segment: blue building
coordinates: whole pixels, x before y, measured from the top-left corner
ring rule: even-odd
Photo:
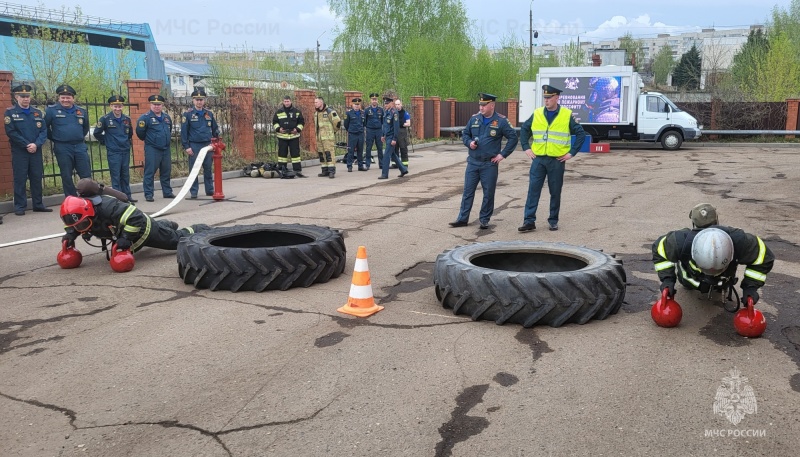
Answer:
[[[32,34],[36,29],[45,28],[55,31],[66,31],[70,33],[80,33],[91,48],[93,61],[105,63],[106,69],[118,66],[120,58],[126,59],[131,68],[130,79],[147,79],[164,81],[165,86],[169,84],[163,62],[160,56],[149,24],[132,24],[58,10],[0,2],[0,70],[12,71],[16,80],[37,80],[37,75],[32,75],[30,68],[21,60],[25,46],[25,33]],[[129,50],[121,53],[122,42]],[[78,46],[73,44],[67,44],[63,46]]]

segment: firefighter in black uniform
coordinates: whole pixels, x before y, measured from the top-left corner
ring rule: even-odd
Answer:
[[[741,285],[742,293],[741,302],[747,304],[747,298],[752,298],[755,305],[759,298],[757,289],[763,286],[774,263],[774,254],[759,237],[745,232],[738,228],[719,225],[715,208],[708,204],[699,204],[689,213],[694,225],[692,229],[687,228],[676,230],[658,238],[652,245],[652,252],[655,269],[661,282],[660,288],[662,292],[666,289],[669,296],[674,296],[676,280],[689,290],[697,290],[710,297],[712,292],[728,293],[728,301],[735,292],[734,286],[737,281],[736,274],[739,263],[746,265]]]
[[[300,154],[300,144],[299,140],[301,131],[304,127],[304,119],[302,114],[298,109],[293,106],[291,98],[288,95],[283,98],[283,107],[279,108],[274,115],[272,120],[278,141],[279,150],[278,153],[278,163],[282,172],[288,171],[289,154],[291,154],[291,160],[292,166],[295,176],[303,178]]]
[[[365,113],[361,108],[362,99],[358,98],[352,98],[352,109],[347,111],[344,121],[344,127],[348,134],[348,155],[346,161],[348,171],[352,171],[352,167],[354,159],[357,163],[358,171],[366,171],[363,153],[365,125]]]
[[[39,110],[30,106],[30,101],[32,86],[23,84],[12,89],[18,106],[6,109],[4,116],[5,131],[10,141],[13,179],[15,215],[23,216],[27,207],[26,182],[30,181],[33,212],[51,212],[52,210],[44,206],[42,185],[43,173],[43,165],[42,146],[48,138],[43,113]],[[2,223],[2,216],[0,216],[0,223]]]
[[[87,242],[93,235],[103,240],[114,240],[118,249],[136,252],[145,246],[168,250],[176,250],[180,239],[191,234],[212,229],[206,224],[197,224],[178,230],[178,223],[166,220],[155,220],[131,204],[106,195],[99,195],[89,198],[67,196],[61,206],[61,216],[66,232],[62,240],[67,242],[67,247],[74,247],[75,240],[81,235]]]
[[[365,168],[368,170],[372,162],[372,149],[373,143],[377,148],[378,162],[380,165],[383,154],[383,146],[382,137],[383,121],[385,113],[383,108],[378,105],[379,93],[370,93],[371,105],[365,110],[366,128],[365,156]]]

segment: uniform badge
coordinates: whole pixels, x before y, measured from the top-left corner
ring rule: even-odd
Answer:
[[[146,124],[144,120],[140,120],[138,123],[138,127],[142,128],[145,127]]]
[[[4,119],[4,123],[6,124],[10,124],[11,122],[11,118],[9,116],[5,116]]]
[[[100,121],[98,121],[96,125],[97,128],[101,128],[102,126],[102,122]]]
[[[84,123],[84,119],[82,118],[78,118],[79,125],[80,124],[82,125]]]
[[[43,127],[42,126],[42,122],[41,121],[37,121],[36,123],[36,127],[39,128]]]
[[[207,124],[210,128],[211,126],[211,122],[209,121],[208,120]]]
[[[78,116],[82,116],[82,114],[81,110],[76,110],[76,115]]]
[[[205,119],[210,120],[210,115],[207,113],[205,113]]]
[[[495,135],[496,137],[497,132],[496,130],[490,130],[490,136],[494,137]]]
[[[32,113],[34,114],[34,117],[38,117],[41,115],[39,114],[41,113],[37,112]]]
[[[129,125],[129,121],[128,119],[124,119],[123,121],[124,125],[127,125],[125,126]]]
[[[492,127],[496,127],[498,126],[498,122],[499,121],[495,120],[489,125]]]

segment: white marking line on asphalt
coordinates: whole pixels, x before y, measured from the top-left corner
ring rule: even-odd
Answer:
[[[449,315],[443,315],[432,313],[428,313],[416,311],[408,311],[408,312],[416,314],[420,314],[430,316],[442,317],[455,319],[460,320],[472,320],[468,317]]]
[[[167,213],[172,208],[182,201],[185,196],[189,192],[190,188],[198,174],[204,158],[207,153],[213,148],[210,144],[199,151],[197,159],[192,169],[183,186],[176,197],[165,207],[159,211],[149,216],[152,217],[157,217]],[[42,236],[34,238],[0,244],[0,248],[35,242],[59,237],[63,237],[64,233],[60,233]]]

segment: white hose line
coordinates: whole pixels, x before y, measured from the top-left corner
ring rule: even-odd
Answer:
[[[172,208],[178,204],[186,195],[189,191],[191,186],[199,173],[199,169],[201,168],[206,154],[214,148],[210,145],[202,148],[199,152],[196,160],[184,184],[174,199],[162,209],[155,213],[150,215],[150,217],[157,217],[167,213]],[[10,247],[12,246],[36,242],[64,236],[64,232],[48,235],[28,239],[5,243],[0,243],[0,248]]]

